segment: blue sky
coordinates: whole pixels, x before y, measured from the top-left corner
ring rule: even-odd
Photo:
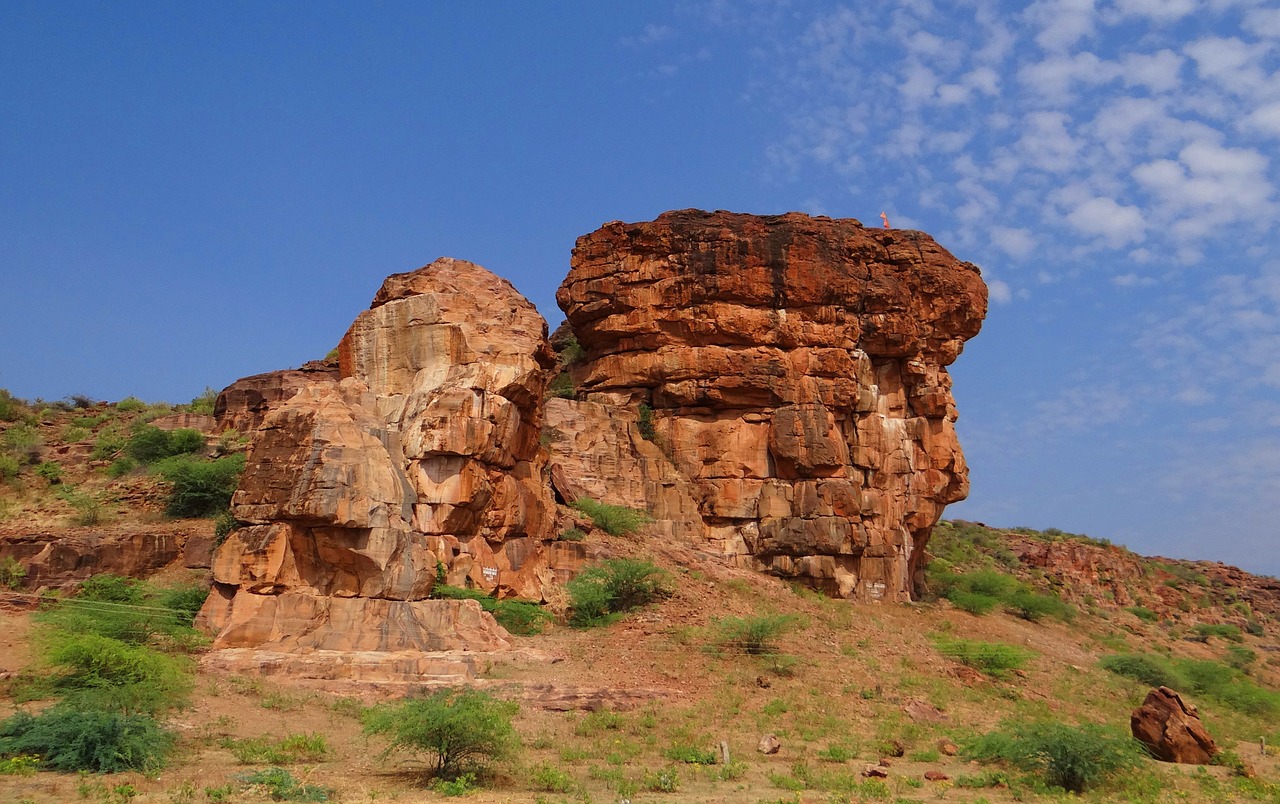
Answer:
[[[952,368],[973,492],[947,514],[1004,526],[1054,527],[1113,539],[1146,553],[1221,560],[1280,575],[1280,197],[1280,10],[1261,0],[1049,0],[1034,3],[920,2],[388,3],[359,9],[349,4],[14,3],[0,5],[0,241],[5,308],[0,320],[0,385],[23,397],[73,395],[182,401],[244,375],[298,364],[329,351],[386,276],[446,255],[473,260],[510,279],[556,325],[554,297],[575,238],[612,219],[643,220],[682,207],[765,213],[799,210],[923,229],[984,271],[994,300],[984,329]]]

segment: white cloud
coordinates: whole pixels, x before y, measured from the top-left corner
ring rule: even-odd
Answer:
[[[1236,37],[1206,37],[1191,43],[1185,47],[1185,52],[1195,61],[1199,75],[1214,81],[1223,89],[1237,96],[1247,96],[1265,88],[1271,79],[1260,64],[1270,49],[1267,44],[1249,44]]]
[[[1157,281],[1153,278],[1148,276],[1143,276],[1133,273],[1128,273],[1113,277],[1112,281],[1116,286],[1125,288],[1148,287],[1155,285]]]
[[[1159,93],[1172,91],[1178,88],[1181,82],[1179,73],[1184,59],[1170,49],[1164,49],[1152,54],[1128,53],[1120,61],[1120,75],[1126,86],[1142,86],[1153,92]]]
[[[1012,294],[1010,286],[1005,281],[989,278],[985,280],[988,287],[989,297],[991,301],[999,304],[1009,304],[1012,300]]]
[[[1116,0],[1116,6],[1123,14],[1143,16],[1162,23],[1174,22],[1186,16],[1196,10],[1196,0]]]
[[[989,233],[992,243],[1011,257],[1017,260],[1026,259],[1035,250],[1037,242],[1035,237],[1029,230],[996,225],[991,227]]]
[[[1096,12],[1093,0],[1040,0],[1027,8],[1026,17],[1041,28],[1035,37],[1035,42],[1047,51],[1059,51],[1067,49],[1083,38],[1094,34]]]
[[[1250,130],[1269,136],[1280,137],[1280,101],[1256,109],[1240,122],[1241,127]]]
[[[1067,171],[1075,165],[1082,145],[1068,132],[1067,127],[1071,120],[1064,112],[1032,112],[1024,118],[1024,132],[1018,143],[1018,147],[1027,163],[1047,172],[1056,173]]]
[[[1131,243],[1141,242],[1145,237],[1146,224],[1141,211],[1135,206],[1121,205],[1111,198],[1093,197],[1080,203],[1066,215],[1066,220],[1079,231],[1085,234],[1101,237],[1113,248],[1119,248]]]
[[[1070,99],[1074,85],[1093,86],[1104,84],[1121,76],[1121,67],[1114,63],[1103,60],[1093,53],[1085,51],[1070,55],[1051,55],[1043,60],[1025,65],[1018,72],[1018,80],[1042,97],[1053,101],[1064,102]]]

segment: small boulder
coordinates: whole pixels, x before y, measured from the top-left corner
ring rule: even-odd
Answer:
[[[781,742],[777,736],[771,733],[761,736],[757,749],[762,754],[770,755],[778,753],[781,747]]]
[[[1195,706],[1184,701],[1176,691],[1162,686],[1149,692],[1142,705],[1131,713],[1131,731],[1135,739],[1147,746],[1154,757],[1162,761],[1186,764],[1209,764],[1212,758],[1219,750],[1200,720]]]
[[[924,773],[924,778],[929,781],[947,781],[951,778],[946,773],[936,770],[931,770]]]
[[[863,776],[869,778],[888,778],[888,771],[884,768],[877,765],[867,765],[862,773]]]
[[[959,751],[958,747],[952,740],[944,739],[938,742],[938,750],[943,754],[947,756],[955,756]]]

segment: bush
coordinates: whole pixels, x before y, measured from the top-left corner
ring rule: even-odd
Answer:
[[[104,460],[115,457],[128,446],[129,440],[117,424],[105,428],[97,435],[91,456],[92,460]]]
[[[280,739],[263,737],[234,740],[228,740],[224,744],[241,764],[261,764],[278,765],[299,762],[320,762],[329,754],[329,747],[324,735],[317,734],[293,734]]]
[[[68,700],[77,703],[82,708],[153,714],[184,705],[193,686],[190,676],[190,662],[184,659],[163,654],[141,645],[133,645],[95,634],[72,634],[61,633],[52,637],[44,659],[57,674],[52,681],[54,688],[66,692]]]
[[[1002,761],[1039,776],[1044,783],[1078,793],[1085,791],[1119,771],[1137,766],[1145,755],[1139,745],[1129,736],[1094,724],[1074,726],[1053,722],[1006,724],[1003,728],[977,738],[965,746],[965,754],[968,758],[982,762]]]
[[[717,633],[716,641],[724,647],[739,650],[752,655],[772,654],[776,652],[775,640],[796,625],[799,620],[794,615],[775,614],[744,618],[728,617],[714,622],[713,626]]]
[[[33,426],[26,424],[14,424],[0,434],[0,448],[22,462],[33,462],[38,457],[39,447],[42,441],[39,431]]]
[[[328,802],[333,791],[331,789],[299,782],[289,771],[277,767],[273,767],[241,776],[240,780],[245,784],[263,787],[270,798],[275,801],[320,802]]]
[[[147,407],[146,403],[133,396],[129,396],[116,403],[115,408],[121,412],[139,412],[145,410]]]
[[[27,574],[26,570],[20,562],[12,556],[5,556],[0,562],[0,587],[15,590],[21,588]]]
[[[1027,589],[1020,589],[1012,594],[1005,603],[1006,610],[1025,620],[1036,622],[1048,617],[1064,621],[1070,620],[1074,614],[1074,609],[1055,596],[1037,593]]]
[[[640,403],[638,410],[638,429],[642,438],[647,441],[654,442],[657,436],[653,420],[654,411],[647,403]]]
[[[245,459],[243,455],[231,455],[211,461],[205,461],[183,457],[173,457],[157,465],[156,470],[174,486],[166,504],[166,513],[171,517],[184,518],[214,516],[228,507],[244,467]]]
[[[137,462],[133,459],[127,456],[121,456],[113,461],[106,469],[106,473],[109,478],[116,479],[132,472],[138,468]]]
[[[0,421],[14,421],[21,417],[25,410],[25,403],[21,400],[15,397],[6,389],[0,389]]]
[[[194,414],[213,415],[216,401],[218,396],[218,392],[210,387],[207,387],[201,395],[196,397],[186,406],[188,411]]]
[[[577,528],[569,528],[561,533],[558,538],[562,541],[573,541],[575,542],[584,540],[586,535],[585,532]]]
[[[149,464],[171,457],[198,452],[205,447],[205,438],[198,430],[183,428],[167,431],[149,424],[141,424],[135,428],[126,448],[131,457],[143,464]]]
[[[38,465],[35,471],[37,475],[45,479],[51,486],[60,483],[62,479],[62,469],[58,463],[50,461],[45,461]]]
[[[573,790],[575,786],[574,778],[567,772],[553,766],[545,764],[541,764],[533,767],[530,772],[531,786],[536,790],[557,793],[567,793]]]
[[[524,635],[532,635],[540,633],[551,617],[540,605],[525,601],[513,600],[500,600],[479,590],[466,589],[437,583],[432,591],[432,597],[440,599],[470,599],[478,601],[484,610],[492,614],[497,622],[513,634]]]
[[[645,512],[621,506],[616,506],[598,502],[589,498],[581,498],[571,503],[572,507],[587,515],[597,527],[614,536],[623,536],[632,534],[653,519]]]
[[[675,745],[663,752],[667,759],[688,764],[707,765],[713,765],[717,763],[717,753],[711,749],[704,749],[689,745]]]
[[[15,479],[20,474],[21,468],[21,463],[16,457],[6,454],[0,454],[0,481]]]
[[[426,753],[434,775],[449,780],[456,779],[466,773],[482,774],[490,762],[502,760],[514,752],[516,741],[512,718],[518,709],[517,703],[500,701],[479,690],[442,690],[426,698],[411,699],[398,704],[373,707],[363,715],[365,734],[386,735],[391,740],[388,750],[407,749]]]
[[[1141,606],[1132,606],[1124,609],[1145,622],[1154,623],[1159,620],[1158,614],[1154,611],[1148,608]]]
[[[1203,623],[1197,625],[1194,630],[1196,634],[1206,637],[1220,637],[1237,643],[1243,641],[1242,633],[1239,627],[1231,624],[1207,624]]]
[[[162,767],[173,743],[173,737],[148,716],[99,711],[80,711],[64,706],[56,706],[35,716],[20,711],[0,724],[0,755],[9,756],[22,755],[39,757],[42,766],[55,771],[108,773],[126,771],[154,771]]]
[[[959,639],[944,639],[937,642],[938,650],[944,655],[996,678],[1006,678],[1014,670],[1022,668],[1034,655],[1032,652],[1012,645]]]
[[[1188,689],[1187,681],[1167,661],[1153,656],[1138,654],[1105,655],[1100,661],[1100,666],[1108,671],[1152,687],[1165,686],[1176,689]]]
[[[194,627],[194,620],[209,595],[210,588],[202,586],[182,586],[168,589],[161,592],[158,602],[161,607],[167,610],[169,615],[175,623],[186,628]]]
[[[667,574],[651,562],[624,558],[609,560],[585,570],[567,584],[571,607],[570,624],[582,627],[604,624],[613,615],[645,605],[669,595]]]

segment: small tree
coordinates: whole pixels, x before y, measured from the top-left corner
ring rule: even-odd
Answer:
[[[367,710],[363,717],[365,734],[386,735],[391,740],[387,752],[403,748],[429,754],[433,775],[445,779],[455,779],[467,773],[482,774],[490,762],[504,759],[514,752],[516,740],[512,719],[519,704],[498,700],[479,690],[450,690],[438,691],[429,697],[406,700],[398,704],[381,706]]]

